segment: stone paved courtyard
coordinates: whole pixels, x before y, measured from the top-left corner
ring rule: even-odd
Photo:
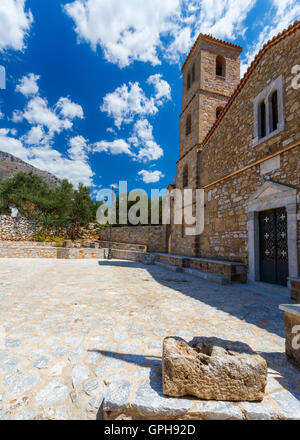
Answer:
[[[216,336],[223,339],[237,340],[247,343],[267,360],[270,372],[266,400],[270,408],[270,419],[279,413],[286,418],[300,418],[300,373],[285,360],[283,314],[278,308],[279,304],[290,302],[284,290],[270,290],[247,285],[219,286],[183,274],[170,272],[160,267],[121,261],[0,259],[0,420],[13,419],[95,419],[104,396],[108,394],[108,404],[113,408],[124,395],[124,389],[130,394],[152,387],[143,405],[159,403],[161,370],[161,350],[163,337],[174,335],[190,340],[195,336]],[[234,407],[245,417],[245,408],[255,418],[248,405]]]

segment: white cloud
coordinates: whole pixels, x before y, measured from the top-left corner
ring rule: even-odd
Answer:
[[[95,0],[76,0],[64,6],[66,11],[75,23],[75,30],[80,40],[84,40],[90,44],[94,50],[99,45],[102,47],[105,58],[109,61],[117,64],[121,67],[127,66],[136,60],[147,62],[151,62],[154,66],[160,63],[157,52],[157,48],[160,44],[161,35],[168,32],[172,26],[172,15],[178,13],[180,6],[180,0],[152,0],[141,4],[140,0]]]
[[[76,118],[82,119],[84,116],[83,111],[81,106],[73,102],[68,98],[60,98],[54,107],[50,108],[46,98],[42,98],[38,95],[34,95],[28,102],[27,105],[23,111],[17,110],[13,112],[12,120],[16,123],[21,122],[25,119],[29,124],[34,126],[24,138],[27,143],[34,144],[40,133],[40,140],[44,137],[44,143],[50,142],[54,135],[58,134],[64,130],[70,130],[74,126],[72,121]],[[30,95],[29,90],[35,90],[33,82],[30,79],[30,83],[23,81],[24,76],[19,85],[20,89],[23,89],[22,93],[26,95]],[[45,128],[48,129],[48,134],[41,133]]]
[[[47,137],[44,131],[43,127],[42,127],[38,125],[33,127],[24,135],[22,139],[26,144],[31,145],[39,145],[45,143],[47,143]]]
[[[0,150],[15,155],[28,163],[42,170],[48,171],[61,179],[67,178],[72,183],[76,186],[81,182],[90,187],[93,183],[92,179],[94,174],[86,158],[77,154],[77,156],[73,154],[74,150],[70,152],[69,157],[64,157],[62,153],[49,146],[35,147],[25,147],[21,140],[14,138],[14,131],[9,129],[0,129]]]
[[[3,111],[2,113],[0,109],[0,119],[3,119],[5,115],[4,115]]]
[[[155,74],[148,78],[147,83],[154,86],[155,93],[148,98],[138,82],[125,84],[119,87],[113,92],[106,95],[103,99],[103,104],[100,108],[101,112],[106,112],[109,116],[113,118],[116,127],[121,128],[122,124],[128,124],[134,121],[135,117],[152,116],[158,112],[158,108],[171,99],[171,88],[167,81],[163,80],[161,74]]]
[[[125,84],[118,88],[112,93],[106,95],[103,100],[103,104],[100,108],[101,112],[106,112],[109,116],[114,118],[114,123],[119,129],[123,123],[127,124],[132,122],[136,115],[154,115],[158,110],[153,97],[147,98],[144,92],[137,81],[128,85]]]
[[[18,157],[23,160],[26,160],[28,156],[27,152],[23,145],[21,141],[13,137],[12,138],[13,134],[12,130],[4,128],[0,129],[0,151],[6,152],[14,155]]]
[[[19,82],[15,90],[21,93],[25,96],[27,97],[30,95],[34,95],[38,93],[39,89],[37,82],[40,78],[40,76],[39,76],[32,73],[28,74],[28,76],[23,76],[23,77]]]
[[[25,0],[1,0],[0,5],[0,52],[5,49],[22,50],[24,47],[24,40],[27,35],[33,21],[33,17],[30,10],[25,11]]]
[[[138,149],[138,153],[136,155],[136,160],[141,162],[145,162],[156,160],[162,157],[164,153],[161,147],[155,142],[153,134],[153,128],[149,121],[145,119],[141,119],[135,123],[132,135],[129,141]]]
[[[68,150],[68,154],[71,159],[76,160],[86,160],[87,158],[87,152],[89,151],[88,142],[83,136],[76,136],[72,138],[71,138],[69,142],[70,147]]]
[[[155,97],[155,99],[158,105],[163,105],[164,102],[171,100],[171,88],[168,82],[162,79],[162,74],[156,74],[151,76],[150,76],[147,81],[148,84],[152,84],[154,87],[156,92]]]
[[[83,110],[81,106],[73,102],[68,98],[60,98],[56,105],[56,109],[58,109],[61,115],[65,118],[73,119],[77,117],[83,120],[84,116]]]
[[[121,139],[117,139],[111,142],[107,141],[102,141],[98,142],[93,145],[93,152],[105,152],[109,153],[113,155],[126,154],[130,156],[133,156],[130,145],[125,140]]]
[[[142,170],[137,174],[143,177],[142,178],[143,182],[148,184],[151,183],[156,183],[160,181],[160,179],[165,177],[161,171],[155,171],[151,172],[146,170]]]
[[[241,67],[241,74],[244,75],[255,56],[263,46],[268,41],[281,32],[300,17],[300,5],[298,0],[272,0],[273,7],[267,14],[263,21],[264,23],[268,23],[259,34],[257,41],[252,43],[250,48],[246,54]]]
[[[255,4],[257,0],[214,0],[212,5],[212,0],[152,0],[141,4],[140,0],[76,0],[65,5],[65,10],[74,21],[78,39],[89,43],[95,51],[98,45],[102,48],[105,58],[112,63],[118,64],[121,68],[129,65],[135,61],[149,62],[153,65],[161,64],[161,58],[165,57],[171,62],[178,62],[182,56],[186,54],[199,32],[213,34],[218,38],[236,39],[239,35],[243,35],[246,29],[244,23],[248,13]]]

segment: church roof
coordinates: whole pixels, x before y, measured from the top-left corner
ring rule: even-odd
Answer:
[[[205,34],[200,33],[195,42],[186,59],[181,70],[182,72],[185,66],[188,62],[195,48],[201,40],[207,40],[211,42],[217,43],[224,46],[233,48],[234,49],[240,51],[238,52],[242,52],[243,48],[242,47],[213,37],[213,36]]]
[[[267,51],[284,39],[293,34],[298,30],[300,30],[300,20],[297,20],[285,30],[267,42],[255,57],[244,76],[241,80],[235,91],[227,103],[219,117],[214,124],[204,139],[201,145],[205,145],[219,125],[221,121],[229,110],[236,98],[239,94],[247,82],[253,72]]]

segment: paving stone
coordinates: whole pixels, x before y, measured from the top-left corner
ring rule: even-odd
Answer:
[[[238,404],[234,404],[230,402],[217,402],[209,401],[205,402],[201,401],[196,403],[196,407],[194,411],[197,415],[198,413],[201,418],[208,420],[243,420],[243,414]]]
[[[103,394],[99,394],[101,395],[97,398],[93,398],[89,401],[89,405],[94,408],[98,409],[100,408],[102,404],[104,399],[104,395]]]
[[[5,342],[5,346],[8,348],[14,348],[20,346],[21,342],[20,340],[8,339]]]
[[[269,376],[266,399],[278,392],[290,391],[300,402],[300,375],[285,359],[284,321],[277,304],[289,302],[288,295],[267,294],[266,290],[257,287],[255,291],[247,285],[218,286],[198,279],[185,283],[178,282],[189,277],[178,272],[166,286],[165,278],[170,279],[170,275],[163,269],[156,266],[144,266],[134,263],[125,268],[121,261],[117,267],[90,260],[35,260],[34,266],[30,260],[12,260],[0,260],[0,279],[10,280],[5,286],[0,282],[0,323],[7,331],[4,339],[21,341],[21,345],[7,349],[0,344],[0,386],[2,397],[1,412],[7,414],[6,418],[29,411],[36,411],[38,418],[63,419],[66,414],[62,408],[67,408],[67,419],[94,418],[102,402],[97,396],[113,383],[121,381],[130,382],[131,395],[126,401],[135,400],[135,393],[141,380],[148,382],[149,386],[161,380],[160,372],[162,343],[162,335],[179,335],[188,340],[190,336],[212,336],[227,339],[235,338],[262,352],[274,374]],[[74,394],[71,385],[72,367],[78,364],[87,365],[91,376],[82,383],[82,387],[96,379],[99,385],[88,397],[80,385]],[[41,376],[40,380],[19,399],[15,400],[7,390],[17,381],[30,374],[30,367]],[[244,408],[242,404],[238,404],[245,418],[264,418],[264,409],[258,406]],[[33,369],[33,363],[45,356],[53,362],[48,369]],[[72,364],[67,358],[85,343],[87,351]],[[166,409],[164,397],[158,387],[155,396],[164,400],[156,403]],[[291,419],[297,410],[295,405],[288,405]],[[223,409],[214,405],[215,417],[220,417]],[[56,329],[63,330],[74,328],[70,333],[54,333]],[[279,409],[274,400],[270,412]],[[79,333],[78,329],[90,329],[90,333]],[[74,309],[74,303],[87,307]],[[145,337],[132,338],[141,332]],[[193,405],[189,412],[195,411],[195,399]],[[178,409],[184,413],[179,418],[183,417],[186,407]],[[203,412],[198,417],[208,417]],[[104,351],[103,355],[92,350]],[[156,329],[160,334],[155,337]]]
[[[272,398],[278,406],[280,415],[285,419],[290,420],[300,420],[300,401],[295,397],[288,391],[281,391],[283,392],[273,393],[271,396]]]
[[[5,372],[3,373],[9,372],[13,372],[17,370],[20,364],[20,360],[17,358],[7,358],[9,359],[5,359],[0,362],[0,372]]]
[[[39,391],[36,396],[35,399],[36,404],[40,406],[45,407],[64,401],[67,397],[70,390],[67,386],[60,382],[55,380],[50,382],[47,386]]]
[[[63,347],[55,347],[51,350],[51,354],[56,357],[62,357],[68,355],[69,351],[67,348]]]
[[[14,373],[7,376],[3,379],[3,385],[6,386],[10,385],[13,382],[19,378],[19,377],[23,375],[20,371],[15,373]]]
[[[155,415],[159,414],[165,416],[180,416],[184,414],[191,408],[192,404],[192,400],[185,399],[181,399],[169,398],[165,397],[162,392],[162,386],[161,382],[151,381],[151,385],[148,380],[146,381],[142,381],[137,391],[134,399],[131,403],[131,407],[143,415],[147,415],[151,414]]]
[[[88,381],[84,383],[83,388],[84,391],[88,393],[98,388],[99,384],[97,380],[95,379]]]
[[[26,411],[19,413],[11,417],[10,420],[25,420],[29,421],[30,420],[34,420],[36,418],[37,414],[36,412],[32,411]]]
[[[18,380],[15,381],[8,391],[11,395],[16,396],[24,394],[25,392],[29,390],[38,382],[39,378],[39,374],[37,373],[31,373],[33,374],[28,374],[23,376],[23,377]]]
[[[278,411],[277,413],[269,402],[256,403],[250,402],[244,402],[240,404],[244,412],[247,420],[274,420],[278,418]]]
[[[118,381],[111,383],[107,391],[104,402],[104,410],[107,411],[116,411],[116,410],[120,411],[125,408],[128,402],[130,394],[131,386],[130,382],[126,380],[121,380],[123,381]]]
[[[92,364],[97,364],[99,360],[101,355],[99,353],[95,352],[90,352],[88,356],[87,361],[88,362]]]
[[[73,386],[75,389],[83,382],[88,379],[89,375],[90,375],[90,371],[88,367],[84,365],[76,365],[72,370],[72,380]]]
[[[43,357],[39,359],[38,359],[34,362],[33,366],[38,369],[43,369],[48,368],[51,363],[51,360],[47,357]]]
[[[8,418],[8,414],[4,412],[0,411],[0,421],[7,420]]]
[[[61,362],[56,364],[49,370],[48,376],[53,377],[61,376],[63,372],[63,371],[67,364],[65,362]]]
[[[82,344],[76,348],[76,350],[71,353],[68,357],[70,361],[70,362],[74,363],[81,359],[86,353],[87,346],[86,344]]]
[[[3,358],[4,360],[9,354],[9,350],[2,350],[1,348],[0,353],[0,362]]]

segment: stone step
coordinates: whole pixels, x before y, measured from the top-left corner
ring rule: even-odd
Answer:
[[[142,252],[147,252],[147,247],[146,245],[142,245],[130,243],[112,242],[112,249],[120,250],[124,250]],[[99,245],[103,248],[109,248],[109,241],[98,241]]]

